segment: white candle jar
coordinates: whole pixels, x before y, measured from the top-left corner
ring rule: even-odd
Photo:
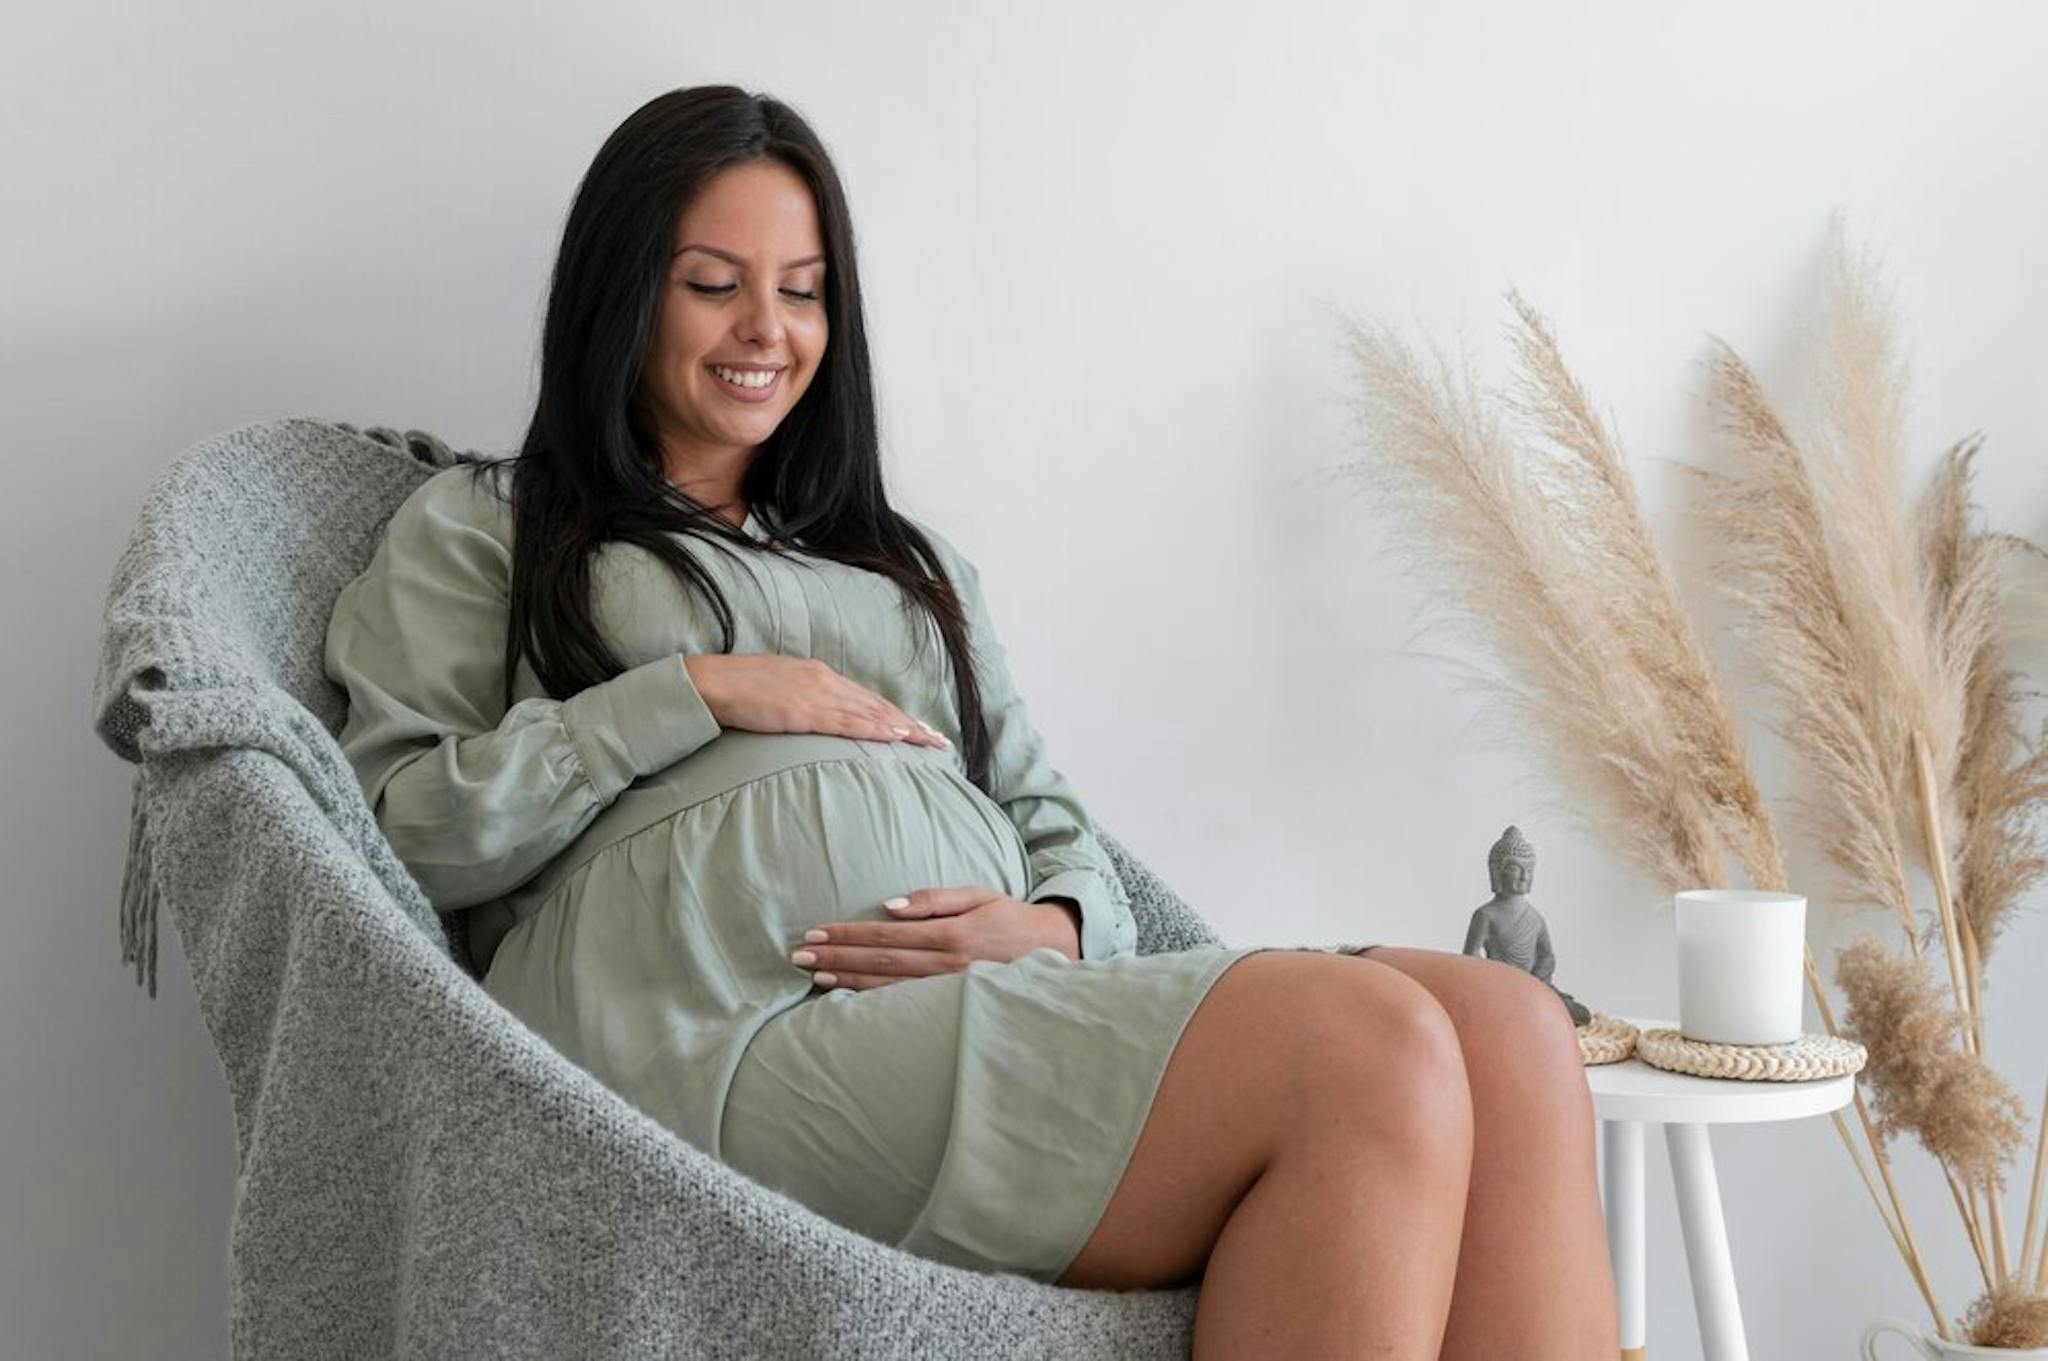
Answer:
[[[1789,1044],[1803,1035],[1803,987],[1806,897],[1773,891],[1705,889],[1678,892],[1675,905],[1678,948],[1680,1032],[1687,1039],[1735,1045]]]

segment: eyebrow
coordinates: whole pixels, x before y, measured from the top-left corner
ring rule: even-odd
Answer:
[[[679,247],[673,255],[679,255],[686,251],[697,250],[714,256],[733,264],[745,266],[748,262],[744,258],[729,252],[706,245],[691,243]],[[823,254],[816,254],[790,262],[783,268],[793,269],[810,264],[823,262],[824,258]]]

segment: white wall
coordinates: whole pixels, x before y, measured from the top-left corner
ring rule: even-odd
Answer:
[[[1380,314],[1471,348],[1483,374],[1499,377],[1510,283],[1551,314],[1572,361],[1616,420],[1682,560],[1669,460],[1706,453],[1698,399],[1706,334],[1726,336],[1785,392],[1831,206],[1890,259],[1917,368],[1914,483],[1953,436],[1984,427],[1981,497],[2003,528],[2048,532],[2047,414],[2037,398],[2048,346],[2043,18],[2037,6],[1496,4],[1078,5],[271,4],[76,5],[13,12],[0,51],[0,384],[9,435],[5,596],[20,675],[4,711],[15,792],[3,824],[12,882],[0,991],[0,1353],[42,1357],[201,1357],[225,1352],[223,1255],[234,1168],[227,1096],[169,923],[154,1004],[118,962],[117,902],[130,774],[90,733],[88,706],[104,587],[146,484],[190,442],[238,423],[295,414],[429,429],[465,447],[509,447],[528,415],[545,276],[574,183],[610,128],[655,92],[714,80],[777,93],[811,117],[839,161],[856,214],[895,494],[978,557],[1024,693],[1091,808],[1238,943],[1365,937],[1455,951],[1500,828],[1519,821],[1542,854],[1535,895],[1559,943],[1559,985],[1616,1014],[1675,1014],[1670,908],[1544,808],[1542,784],[1489,744],[1417,612],[1427,594],[1380,553],[1382,526],[1326,479],[1348,452],[1344,367],[1324,305]],[[1716,1132],[1727,1218],[1756,1357],[1841,1356],[1873,1315],[1924,1312],[1827,1120]],[[2038,913],[2015,926],[1988,978],[1994,1055],[2036,1112],[2048,1020]],[[1698,1355],[1663,1146],[1649,1141],[1652,1356]],[[1943,1187],[1916,1146],[1897,1159],[1943,1303],[1960,1314],[1976,1277]],[[1841,920],[1814,881],[1817,950],[1876,919]]]

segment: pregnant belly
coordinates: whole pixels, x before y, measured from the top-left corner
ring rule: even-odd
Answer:
[[[786,957],[806,928],[827,922],[891,919],[880,900],[920,888],[979,884],[1019,897],[1029,889],[1024,845],[1006,814],[961,772],[952,751],[820,734],[765,734],[735,728],[685,759],[630,786],[534,879],[503,902],[504,929],[536,913],[572,880],[595,877],[620,914],[663,915],[701,948],[701,965],[739,975],[799,976]]]

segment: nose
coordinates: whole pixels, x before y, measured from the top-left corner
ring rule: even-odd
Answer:
[[[766,347],[779,345],[783,337],[783,328],[780,318],[774,286],[771,280],[765,292],[758,289],[748,294],[749,304],[742,308],[735,330],[738,336]]]

